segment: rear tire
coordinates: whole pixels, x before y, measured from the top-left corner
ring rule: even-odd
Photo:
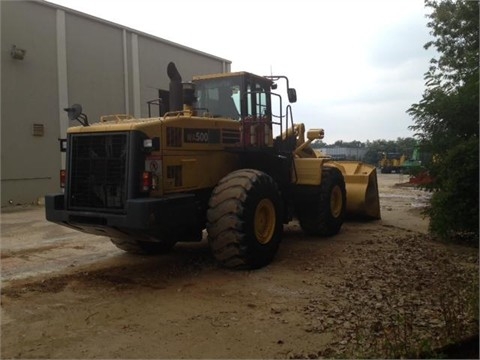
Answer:
[[[152,255],[163,254],[168,253],[172,249],[176,242],[152,242],[139,240],[135,239],[125,238],[110,238],[111,242],[118,248],[124,251],[132,254],[145,255]]]
[[[309,206],[304,204],[297,212],[297,216],[301,227],[307,234],[315,236],[332,236],[338,233],[344,221],[346,209],[346,193],[345,182],[342,174],[338,169],[330,167],[322,167],[322,179],[320,187],[320,195],[317,201]]]
[[[222,179],[212,193],[209,203],[209,208],[207,212],[207,228],[209,243],[214,256],[219,263],[228,268],[243,269],[253,269],[262,267],[270,263],[277,252],[281,239],[283,229],[282,218],[283,211],[281,197],[275,181],[267,174],[257,170],[249,169],[242,169],[231,173]]]

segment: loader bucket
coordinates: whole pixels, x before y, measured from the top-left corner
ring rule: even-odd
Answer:
[[[377,219],[381,219],[376,169],[374,166],[354,161],[336,161],[332,163],[341,170],[344,176],[346,186],[347,206],[347,218]]]

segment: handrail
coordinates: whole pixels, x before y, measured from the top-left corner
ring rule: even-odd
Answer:
[[[113,114],[109,115],[104,115],[100,117],[100,121],[102,122],[113,121],[119,122],[125,120],[129,120],[134,119],[136,118],[131,115],[127,114]]]
[[[192,116],[192,112],[191,110],[187,110],[183,109],[185,110],[180,110],[176,111],[166,112],[164,115],[165,119],[167,117],[173,116],[177,116],[178,117],[183,115],[184,116]]]

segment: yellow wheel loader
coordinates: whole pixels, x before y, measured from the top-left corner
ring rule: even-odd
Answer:
[[[296,218],[306,233],[317,236],[332,236],[339,232],[346,216],[380,219],[380,211],[375,168],[358,162],[334,162],[329,157],[317,155],[310,146],[311,141],[324,137],[323,129],[305,130],[304,126],[293,122],[291,104],[283,108],[281,96],[274,92],[278,81],[285,79],[289,103],[296,102],[296,90],[290,87],[285,76],[257,76],[247,72],[226,73],[194,77],[191,82],[184,82],[174,63],[170,63],[167,68],[170,84],[168,102],[154,102],[162,107],[162,117],[139,119],[124,115],[104,116],[101,121],[90,124],[79,104],[66,109],[69,118],[78,120],[82,126],[69,127],[65,144],[66,168],[61,171],[64,193],[45,196],[47,220],[88,233],[109,237],[117,247],[130,253],[153,254],[166,252],[177,242],[202,240],[202,231],[206,229],[213,254],[220,264],[229,268],[259,268],[272,262],[282,238],[283,226]]]
[[[379,161],[379,166],[382,174],[389,174],[393,172],[398,173],[402,173],[404,164],[406,160],[405,154],[395,153],[389,153],[383,152],[379,154],[382,157]]]

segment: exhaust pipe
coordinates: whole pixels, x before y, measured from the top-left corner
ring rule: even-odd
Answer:
[[[170,107],[169,111],[181,111],[183,108],[183,101],[182,82],[182,78],[176,67],[176,65],[172,62],[170,62],[167,67],[167,73],[170,80],[169,89],[169,99]]]

